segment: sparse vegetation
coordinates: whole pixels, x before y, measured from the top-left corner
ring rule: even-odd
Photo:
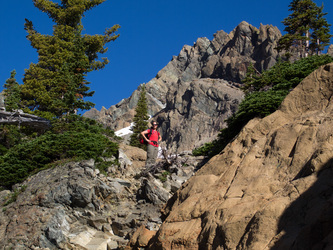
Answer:
[[[169,171],[163,171],[158,177],[161,182],[166,182],[167,181],[167,177],[171,174]]]
[[[24,185],[21,187],[16,189],[11,193],[7,199],[4,204],[1,205],[6,206],[10,204],[11,203],[15,202],[17,199],[18,195],[25,191],[25,190],[27,186],[25,185]]]

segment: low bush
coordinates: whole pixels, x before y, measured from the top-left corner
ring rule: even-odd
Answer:
[[[0,185],[8,187],[16,183],[21,182],[28,176],[41,170],[51,166],[51,163],[65,159],[77,160],[92,159],[102,163],[104,158],[110,158],[117,155],[118,145],[115,141],[114,133],[109,129],[104,128],[92,120],[73,115],[65,118],[52,121],[52,129],[34,139],[20,143],[12,147],[2,156],[0,156]]]

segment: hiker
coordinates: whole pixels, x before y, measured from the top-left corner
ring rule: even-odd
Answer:
[[[155,164],[158,153],[158,148],[159,148],[158,144],[162,139],[160,133],[157,131],[158,123],[155,121],[152,122],[152,127],[149,129],[142,132],[141,133],[141,134],[146,142],[147,140],[148,145],[147,146],[147,155],[146,166],[148,165]]]

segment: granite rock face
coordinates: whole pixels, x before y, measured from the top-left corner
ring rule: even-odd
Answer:
[[[332,203],[333,157],[333,63],[319,68],[300,83],[284,100],[279,110],[264,118],[251,120],[234,140],[218,155],[213,158],[204,166],[170,199],[164,210],[165,220],[157,233],[149,243],[150,249],[333,249],[333,207]]]
[[[182,82],[178,83],[176,88],[170,89],[166,97],[167,103],[165,109],[161,111],[155,116],[157,120],[161,125],[160,128],[164,133],[163,140],[169,149],[180,152],[192,149],[210,141],[217,136],[220,130],[225,127],[225,120],[236,111],[240,102],[243,97],[243,92],[236,87],[224,80],[203,78],[189,82]]]
[[[281,36],[280,30],[270,25],[261,25],[259,29],[243,21],[229,34],[223,31],[218,31],[212,40],[205,38],[198,38],[193,46],[184,45],[178,56],[174,56],[166,66],[158,72],[155,78],[145,84],[147,94],[149,113],[152,117],[158,117],[163,124],[160,130],[167,148],[177,151],[193,149],[193,142],[197,146],[207,141],[213,140],[219,130],[225,126],[223,120],[233,113],[242,98],[242,93],[237,87],[246,73],[247,67],[251,62],[260,72],[274,65],[279,56],[275,48],[278,40]],[[94,109],[87,112],[83,115],[95,119],[116,130],[129,126],[132,122],[139,93],[140,86],[130,97],[107,109],[104,108],[100,111]],[[185,119],[186,129],[178,125],[177,132],[172,131],[171,124],[182,124]],[[177,118],[179,109],[186,111],[188,115]],[[205,95],[203,88],[208,89],[209,93]],[[200,135],[198,131],[208,131],[208,132]],[[204,103],[211,106],[200,108]],[[174,107],[178,107],[177,113]]]

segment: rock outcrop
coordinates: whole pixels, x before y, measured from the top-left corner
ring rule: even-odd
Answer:
[[[187,155],[179,156],[177,160],[165,165],[161,159],[155,167],[149,170],[145,169],[146,152],[140,149],[121,144],[118,157],[119,165],[110,166],[107,170],[107,176],[99,172],[93,160],[78,162],[64,163],[31,176],[23,183],[14,187],[12,191],[8,190],[0,191],[0,249],[98,249],[103,250],[120,249],[126,246],[134,232],[141,227],[142,231],[148,231],[149,239],[147,240],[141,235],[138,241],[147,243],[162,223],[161,218],[161,209],[164,204],[199,167],[203,159]]]
[[[331,44],[328,49],[327,54],[333,57],[333,44]]]
[[[243,92],[231,84],[224,80],[203,78],[189,82],[181,82],[177,84],[177,88],[170,89],[166,98],[167,101],[166,108],[159,112],[155,117],[161,125],[160,128],[164,135],[163,140],[169,149],[180,152],[190,150],[214,139],[218,134],[220,130],[226,126],[224,121],[236,111],[240,102],[243,97]]]
[[[167,147],[176,151],[193,149],[193,143],[200,145],[208,139],[212,140],[224,126],[223,120],[233,113],[242,98],[242,92],[234,86],[239,86],[241,80],[246,74],[247,67],[251,62],[259,72],[272,67],[279,56],[275,48],[278,40],[281,36],[280,30],[270,25],[261,25],[259,29],[243,21],[229,34],[223,31],[218,31],[211,42],[208,38],[198,38],[193,46],[184,45],[178,56],[174,56],[166,66],[157,73],[156,77],[145,85],[147,93],[149,112],[151,116],[159,116],[163,125],[161,132],[163,139],[167,141]],[[83,115],[95,119],[116,130],[129,126],[133,119],[134,111],[138,98],[140,86],[130,97],[107,109],[103,108],[100,112],[94,108]],[[171,124],[180,124],[185,121],[186,126],[177,126],[177,132]],[[201,109],[203,103],[212,105]],[[205,131],[206,133],[200,135],[198,131]],[[181,111],[183,116],[176,115]]]
[[[157,233],[148,244],[151,249],[333,249],[333,184],[333,63],[319,68],[300,83],[284,100],[279,110],[264,118],[251,120],[234,140],[218,155],[213,158],[204,166],[170,199],[164,210],[165,220]],[[135,235],[139,239],[141,235]]]

